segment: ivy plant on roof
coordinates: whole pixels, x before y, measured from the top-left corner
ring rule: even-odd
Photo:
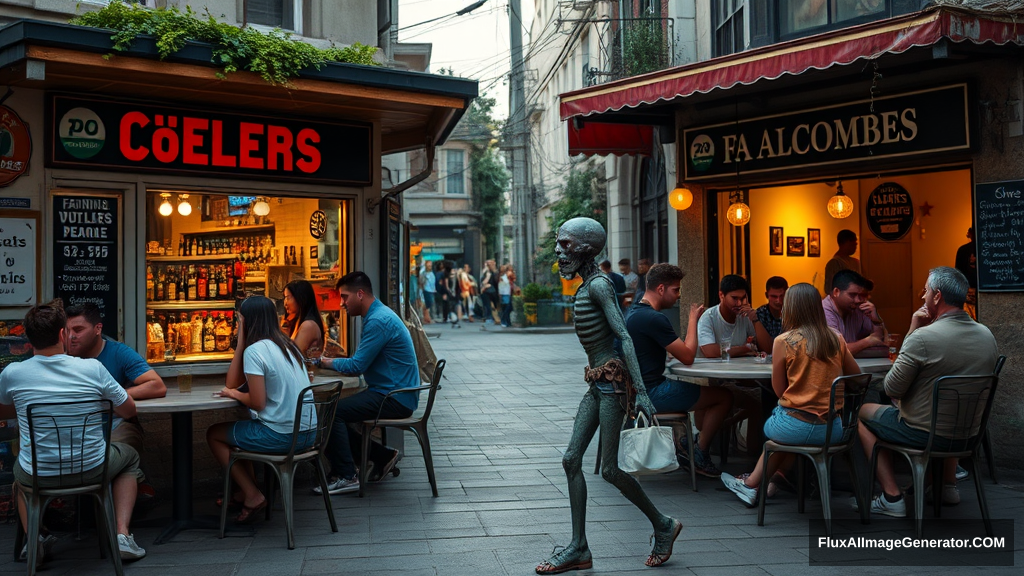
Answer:
[[[129,51],[138,36],[155,36],[160,58],[164,59],[180,51],[189,40],[212,45],[212,62],[222,67],[219,77],[241,70],[256,73],[269,83],[276,85],[287,85],[289,79],[297,76],[302,70],[310,68],[320,69],[327,63],[337,62],[370,65],[379,65],[372,59],[377,48],[356,43],[346,47],[319,48],[293,38],[289,33],[276,29],[266,32],[250,27],[241,28],[219,21],[207,10],[204,17],[186,6],[184,12],[175,7],[151,9],[132,3],[113,1],[98,11],[83,14],[71,20],[71,24],[113,30],[114,51]]]

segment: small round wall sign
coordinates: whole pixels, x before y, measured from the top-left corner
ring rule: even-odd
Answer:
[[[914,222],[914,206],[909,192],[899,184],[891,182],[887,182],[878,186],[868,197],[866,209],[867,223],[872,233],[881,240],[890,241],[898,240],[908,233]]]
[[[316,210],[311,215],[309,223],[309,232],[313,238],[319,240],[325,237],[327,226],[327,218],[326,213],[322,210]]]
[[[17,114],[11,109],[5,106],[0,106],[0,186],[7,186],[27,171],[31,153],[31,140],[28,128]]]

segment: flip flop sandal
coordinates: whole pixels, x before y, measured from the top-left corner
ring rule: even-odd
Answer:
[[[557,574],[575,570],[585,570],[593,568],[593,560],[588,550],[581,558],[571,559],[559,564],[554,564],[549,560],[543,561],[537,566],[535,570],[537,574]],[[556,554],[551,560],[555,559]]]
[[[235,519],[236,523],[241,524],[246,524],[254,522],[259,518],[259,512],[263,510],[267,507],[268,503],[265,498],[261,503],[253,507],[248,507],[243,504],[241,512]]]
[[[650,567],[655,567],[660,566],[667,562],[671,557],[675,541],[681,532],[683,525],[677,520],[673,519],[673,531],[670,539],[668,543],[668,550],[664,553],[657,553],[658,543],[656,543],[654,548],[644,564]],[[656,534],[652,536],[652,540],[656,540]]]

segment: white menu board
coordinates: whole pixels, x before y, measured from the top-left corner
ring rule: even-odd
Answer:
[[[4,212],[0,217],[0,307],[23,307],[35,305],[37,292],[37,254],[38,218],[27,214],[23,216],[19,214],[14,215],[10,212]]]

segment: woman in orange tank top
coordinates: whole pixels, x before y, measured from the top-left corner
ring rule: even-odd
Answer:
[[[811,284],[801,283],[793,286],[786,293],[782,313],[784,332],[775,339],[772,360],[772,387],[780,399],[770,418],[765,422],[764,431],[766,437],[778,443],[794,445],[821,445],[825,443],[831,385],[834,379],[844,374],[858,374],[860,370],[841,335],[828,327],[818,291]],[[763,453],[753,471],[736,477],[723,473],[721,477],[723,483],[750,507],[756,505],[763,467]],[[796,455],[775,453],[771,456],[767,467],[769,478],[779,469],[788,467]],[[834,442],[842,436],[842,427],[837,417],[831,424]]]

